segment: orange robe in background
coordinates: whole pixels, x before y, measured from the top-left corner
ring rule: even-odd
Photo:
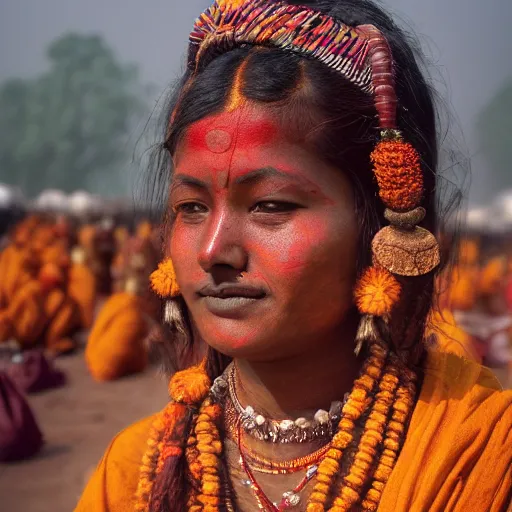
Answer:
[[[40,283],[36,280],[32,280],[24,284],[9,303],[7,307],[0,312],[0,341],[8,341],[9,338],[13,338],[24,348],[28,348],[34,345],[38,342],[46,322],[46,316],[44,308],[44,298]]]
[[[114,380],[126,375],[144,370],[148,361],[147,350],[144,341],[149,331],[149,323],[140,298],[135,294],[124,292],[120,292],[113,295],[106,301],[95,322],[86,347],[85,356],[90,373],[98,381]]]
[[[13,244],[5,248],[0,254],[0,308],[6,308],[21,288],[35,277],[38,263],[36,256],[30,250],[21,248]]]
[[[79,311],[81,327],[84,329],[90,329],[93,323],[96,301],[96,283],[94,275],[88,266],[84,263],[72,263],[68,273],[68,285],[67,290],[70,297],[74,300],[78,307]]]
[[[60,288],[54,288],[47,293],[45,297],[44,306],[47,324],[43,337],[44,346],[56,354],[61,354],[68,353],[75,349],[77,343],[72,339],[72,335],[80,328],[80,312],[78,307],[74,301]]]
[[[435,336],[435,342],[433,348],[448,353],[454,354],[464,358],[472,360],[481,364],[481,358],[475,347],[471,337],[457,325],[454,316],[451,311],[446,309],[441,312],[437,310],[431,312],[425,337],[428,339],[431,335]]]
[[[451,354],[433,351],[429,353],[422,389],[412,417],[405,443],[382,496],[378,512],[505,512],[511,500],[512,476],[512,391],[502,392],[496,379],[491,372],[472,361],[463,359]],[[123,512],[134,509],[141,462],[146,449],[153,416],[131,426],[115,437],[89,482],[75,511],[80,512]]]

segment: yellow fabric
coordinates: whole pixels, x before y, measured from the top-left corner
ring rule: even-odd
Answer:
[[[499,512],[507,510],[512,482],[512,391],[500,392],[499,384],[490,371],[471,361],[462,359],[452,354],[433,352],[429,355],[424,381],[418,402],[415,408],[405,443],[394,470],[382,496],[379,512]],[[111,444],[86,488],[75,512],[122,512],[134,510],[134,494],[137,487],[141,459],[146,449],[152,417],[130,427],[117,436]]]
[[[140,298],[130,293],[121,292],[112,295],[104,305],[97,318],[89,337],[85,353],[86,361],[90,372],[95,379],[100,381],[116,379],[128,374],[142,371],[147,366],[147,351],[144,345],[144,340],[148,333],[148,323],[144,314]]]
[[[70,266],[68,277],[68,294],[75,302],[79,308],[81,325],[85,329],[90,329],[93,323],[96,297],[96,283],[95,278],[91,270],[85,264],[79,263],[75,263]]]
[[[89,481],[76,508],[76,512],[129,512],[134,511],[134,498],[138,483],[138,473],[142,458],[146,449],[146,445],[152,423],[154,419],[153,415],[134,424],[117,435],[108,447],[95,472]]]
[[[440,311],[436,310],[431,313],[426,332],[427,340],[431,335],[435,335],[435,348],[441,351],[454,354],[464,358],[472,360],[481,363],[481,359],[474,346],[471,337],[463,330],[458,326],[451,311],[447,310]]]
[[[512,487],[512,391],[499,392],[501,387],[492,372],[471,361],[462,359],[452,354],[431,353],[420,397],[412,418],[405,444],[383,495],[379,510],[399,512],[497,512],[506,510],[511,498],[510,491]]]

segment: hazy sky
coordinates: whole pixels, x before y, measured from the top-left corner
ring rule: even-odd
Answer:
[[[52,39],[67,31],[94,32],[101,33],[122,59],[136,62],[141,68],[143,80],[155,83],[161,90],[178,75],[189,31],[195,18],[210,2],[204,0],[0,0],[0,80],[13,76],[30,76],[46,68],[44,49]],[[448,88],[448,95],[463,128],[470,150],[476,153],[477,147],[472,128],[476,114],[498,88],[508,79],[512,79],[512,0],[386,0],[386,4],[412,26],[426,46],[428,54],[437,65]],[[473,196],[477,199],[485,193],[485,163],[478,157],[473,160]]]

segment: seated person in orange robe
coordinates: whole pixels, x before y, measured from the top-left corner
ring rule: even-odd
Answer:
[[[61,268],[53,263],[47,263],[41,269],[39,276],[39,280],[44,293],[44,310],[46,323],[42,336],[43,344],[56,355],[72,352],[75,348],[76,344],[72,337],[80,328],[80,311],[77,305],[71,297],[67,294],[65,280],[65,276]]]
[[[144,302],[138,294],[140,287],[135,279],[129,279],[126,284],[125,291],[113,294],[106,302],[100,312],[95,322],[88,341],[85,353],[86,363],[93,378],[99,381],[114,380],[129,374],[144,371],[148,360],[147,350],[144,342],[150,327],[149,317],[145,312]]]
[[[79,309],[81,328],[86,330],[91,328],[93,323],[96,301],[96,283],[94,275],[90,269],[86,264],[86,258],[85,251],[77,245],[71,252],[71,264],[68,271],[67,290],[68,295],[74,300]]]

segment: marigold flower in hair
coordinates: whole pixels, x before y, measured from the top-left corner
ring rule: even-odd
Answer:
[[[400,298],[401,288],[400,284],[392,274],[382,267],[368,267],[360,278],[355,288],[354,293],[356,304],[360,312],[363,314],[378,316],[388,315]]]
[[[171,259],[169,258],[160,263],[157,268],[150,276],[150,281],[153,291],[163,298],[172,297],[176,297],[180,292],[179,286],[177,282],[174,266]]]
[[[178,372],[171,378],[169,385],[169,393],[173,401],[188,404],[194,404],[200,402],[207,394],[211,385],[211,381],[206,372],[205,367],[205,360],[199,364]]]
[[[403,212],[411,210],[420,204],[423,194],[423,178],[419,155],[411,144],[400,140],[382,140],[376,146],[371,155],[371,159],[379,187],[379,195],[387,207],[398,212]]]

